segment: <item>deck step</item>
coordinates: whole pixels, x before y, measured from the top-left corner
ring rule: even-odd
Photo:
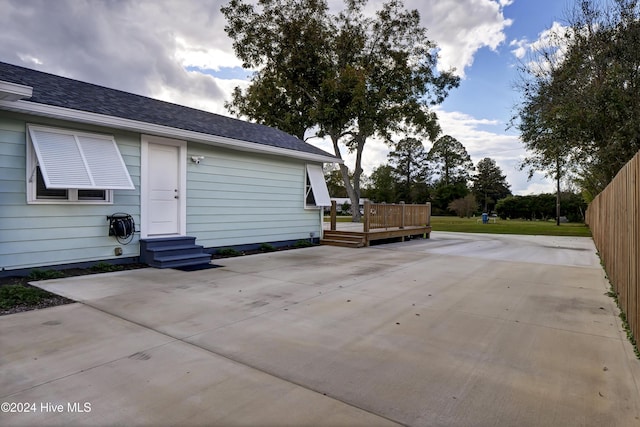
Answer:
[[[140,261],[156,268],[172,268],[190,266],[196,265],[209,264],[211,260],[211,255],[203,251],[203,246],[195,244],[196,237],[186,236],[151,239],[140,239]]]
[[[357,248],[366,246],[364,233],[344,231],[328,230],[324,230],[323,237],[320,242],[321,245],[339,246],[344,247]]]
[[[357,248],[363,247],[365,246],[363,242],[361,241],[355,242],[357,241],[341,240],[325,239],[321,239],[320,242],[321,245],[336,246],[340,247]]]
[[[363,236],[348,236],[332,235],[328,235],[324,234],[323,239],[328,240],[348,241],[355,242],[362,242],[363,240]]]

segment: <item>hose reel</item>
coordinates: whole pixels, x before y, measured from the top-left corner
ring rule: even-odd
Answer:
[[[128,244],[133,240],[133,236],[135,232],[135,221],[131,215],[124,213],[115,213],[106,217],[109,222],[109,236],[114,236],[119,243],[124,245]]]

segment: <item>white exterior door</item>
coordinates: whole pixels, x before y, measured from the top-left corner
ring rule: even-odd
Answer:
[[[186,178],[184,169],[181,164],[185,147],[180,144],[156,143],[151,138],[146,141],[143,157],[146,161],[142,173],[146,184],[143,189],[143,230],[143,237],[155,237],[185,235],[185,220],[184,216],[186,209],[186,191],[184,182]]]

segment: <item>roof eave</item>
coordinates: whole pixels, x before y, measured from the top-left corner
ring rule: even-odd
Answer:
[[[10,102],[14,102],[26,98],[31,98],[34,89],[30,86],[23,85],[15,83],[3,81],[0,81],[0,100],[4,100]]]
[[[342,159],[328,155],[323,155],[288,149],[214,135],[180,129],[171,127],[83,111],[20,100],[12,101],[0,100],[0,108],[12,111],[59,119],[132,131],[166,137],[180,139],[239,150],[257,153],[277,155],[309,161],[328,163],[343,163]]]

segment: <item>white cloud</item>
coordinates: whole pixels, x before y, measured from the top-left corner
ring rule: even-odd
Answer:
[[[42,65],[43,63],[41,60],[35,57],[28,54],[24,54],[18,52],[17,55],[20,59],[22,61],[29,64],[36,65]]]
[[[427,36],[438,44],[439,62],[438,66],[440,70],[456,69],[456,74],[465,77],[465,69],[471,66],[477,51],[485,47],[495,51],[507,39],[504,30],[512,24],[512,20],[504,18],[503,8],[511,4],[514,0],[457,0],[453,1],[431,0],[406,0],[405,4],[408,9],[415,9],[420,12],[421,23],[428,31]],[[382,6],[384,0],[374,0],[369,2],[366,12],[371,15]],[[335,10],[342,7],[342,1],[331,0],[329,5]]]
[[[526,61],[526,67],[539,75],[544,75],[554,66],[562,62],[567,52],[567,42],[570,40],[572,32],[570,27],[565,26],[555,20],[551,27],[538,34],[538,38],[532,42],[525,38],[511,41],[508,46],[515,48],[510,51],[519,60]]]
[[[186,71],[186,67],[214,70],[242,65],[234,54],[231,41],[224,32],[225,20],[219,9],[227,0],[214,0],[210,2],[164,0],[149,2],[82,2],[75,0],[41,1],[5,0],[0,18],[0,60],[115,88],[145,95],[221,114],[228,115],[223,106],[235,86],[247,86],[247,81],[218,78],[194,71]],[[481,48],[496,49],[505,42],[505,30],[512,22],[504,17],[503,10],[513,0],[406,0],[406,7],[420,10],[423,25],[428,29],[428,36],[440,46],[440,68],[456,67],[460,76],[473,64],[474,57]],[[523,152],[515,136],[493,129],[503,125],[494,119],[475,118],[461,113],[438,110],[444,132],[457,138],[467,147],[475,163],[485,156],[493,157],[507,174],[514,192],[525,192],[544,183],[526,183],[526,175],[513,169]],[[365,149],[363,159],[365,173],[386,162],[389,147],[381,140],[371,139]],[[333,153],[330,142],[314,140],[313,144]],[[531,49],[535,44],[520,39],[516,48]],[[348,166],[354,164],[354,155],[342,150]],[[369,7],[379,8],[383,0],[371,0]],[[342,1],[330,0],[331,8],[342,7]]]
[[[413,0],[407,2],[407,7],[417,8],[421,13],[423,25],[428,29],[430,38],[436,41],[440,49],[439,69],[445,70],[455,66],[457,75],[464,77],[466,68],[472,66],[476,52],[485,47],[495,51],[507,39],[504,30],[512,24],[512,20],[504,18],[503,11],[504,6],[511,4],[512,0],[502,0],[498,2],[491,0],[463,0],[451,1],[429,0]]]
[[[184,67],[197,67],[201,69],[207,69],[219,71],[222,67],[242,67],[242,62],[234,55],[233,51],[216,46],[212,48],[208,40],[201,40],[196,43],[188,42],[180,36],[175,37],[176,46],[174,56],[177,61]]]

